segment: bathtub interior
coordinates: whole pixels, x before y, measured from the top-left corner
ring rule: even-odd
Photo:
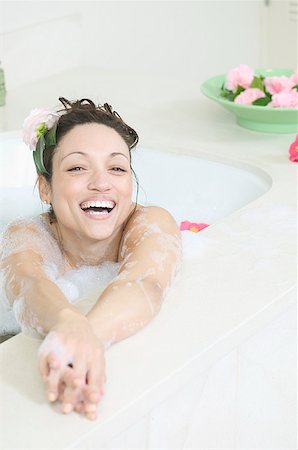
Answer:
[[[252,168],[244,168],[220,162],[207,160],[186,155],[181,155],[145,149],[139,149],[134,152],[132,161],[133,166],[140,180],[140,203],[147,205],[159,205],[169,210],[178,221],[187,220],[195,222],[205,222],[211,224],[221,220],[228,215],[256,199],[268,191],[271,186],[271,180],[268,175]]]
[[[132,154],[132,165],[139,181],[138,203],[145,205],[159,205],[170,211],[178,223],[185,220],[213,224],[262,195],[270,188],[270,180],[266,175],[253,170],[189,156],[157,151],[139,147]],[[36,180],[36,175],[31,153],[19,138],[6,138],[1,141],[0,161],[1,165],[0,188],[1,228],[16,218],[38,214],[46,210],[39,199],[38,190],[35,186]],[[134,190],[134,200],[136,197],[136,184]]]

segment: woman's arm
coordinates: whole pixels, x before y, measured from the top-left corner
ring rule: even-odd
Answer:
[[[120,260],[121,264],[119,276],[104,290],[97,303],[87,315],[95,334],[106,346],[131,336],[150,322],[160,309],[162,301],[176,274],[181,260],[181,241],[180,232],[176,223],[170,214],[164,209],[157,207],[151,207],[145,208],[141,207],[134,215],[126,228],[120,251]]]
[[[7,299],[13,308],[17,319],[23,329],[32,329],[38,332],[40,335],[45,336],[67,311],[76,314],[80,314],[78,310],[68,302],[64,295],[55,283],[49,279],[44,269],[43,259],[36,249],[29,249],[13,253],[5,258],[2,262],[2,268],[4,275],[4,287]],[[13,232],[10,239],[14,239]]]
[[[14,310],[17,319],[23,329],[34,329],[41,335],[46,336],[39,350],[39,368],[46,385],[47,396],[49,401],[61,400],[62,406],[62,412],[69,412],[74,408],[94,419],[94,409],[101,397],[105,378],[104,350],[102,344],[93,332],[87,318],[83,315],[72,305],[68,301],[55,283],[50,280],[45,272],[43,259],[37,248],[30,248],[30,234],[28,248],[6,255],[1,264],[4,275],[4,285],[7,297]],[[15,227],[11,230],[8,229],[6,239],[16,240],[18,231],[22,234],[22,230]]]
[[[62,404],[62,411],[69,412],[73,409],[84,413],[90,418],[96,418],[96,407],[103,393],[103,386],[105,381],[104,364],[104,347],[121,340],[135,333],[151,321],[161,307],[162,300],[176,273],[179,265],[181,250],[180,233],[176,224],[171,215],[161,208],[139,208],[133,216],[126,228],[121,245],[120,254],[121,269],[119,275],[105,290],[95,306],[86,317],[70,304],[58,287],[48,278],[43,268],[43,260],[40,254],[34,250],[28,250],[13,254],[5,258],[4,265],[7,295],[12,304],[19,302],[19,319],[23,325],[30,326],[42,332],[46,337],[39,350],[40,371],[47,384],[48,400],[53,401],[58,398]]]

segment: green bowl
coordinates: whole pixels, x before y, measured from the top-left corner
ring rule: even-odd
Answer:
[[[261,106],[236,104],[220,96],[220,91],[222,86],[226,79],[226,75],[218,75],[207,80],[201,85],[201,90],[204,95],[220,104],[235,115],[237,123],[242,127],[256,131],[275,133],[298,133],[298,108],[273,108]],[[294,70],[279,69],[273,70],[259,69],[254,71],[257,75],[270,76],[279,76],[283,75],[288,76],[292,74]]]

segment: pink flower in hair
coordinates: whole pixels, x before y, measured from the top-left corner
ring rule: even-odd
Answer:
[[[264,84],[267,91],[268,92],[272,95],[277,94],[283,92],[288,92],[293,88],[295,84],[293,80],[291,78],[284,76],[274,76],[272,77],[268,77],[264,79]]]
[[[293,162],[298,162],[298,135],[297,133],[295,141],[290,145],[289,152],[289,159]]]
[[[30,150],[35,150],[38,141],[40,137],[45,135],[47,131],[53,127],[58,120],[60,116],[56,112],[50,111],[43,109],[34,109],[25,120],[23,126],[23,140],[25,144],[29,146]]]
[[[254,73],[252,69],[248,66],[246,65],[240,65],[228,72],[225,84],[225,88],[236,93],[238,86],[240,86],[246,89],[249,88],[254,78]]]
[[[265,95],[263,91],[257,88],[249,88],[242,92],[236,97],[235,98],[234,102],[237,104],[250,105],[257,99],[265,97]]]
[[[298,108],[298,92],[294,89],[289,92],[283,92],[273,95],[272,98],[271,102],[266,106],[270,107],[291,108]]]

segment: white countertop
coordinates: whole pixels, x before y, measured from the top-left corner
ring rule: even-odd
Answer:
[[[190,82],[183,86],[177,81],[152,80],[148,77],[116,75],[91,69],[57,75],[55,79],[35,83],[30,87],[8,95],[6,108],[2,112],[8,131],[20,127],[20,120],[34,107],[54,105],[55,101],[45,105],[35,101],[48,85],[47,96],[52,99],[60,95],[73,97],[89,97],[102,102],[108,100],[130,125],[139,131],[141,144],[148,148],[189,154],[194,156],[236,164],[247,164],[263,170],[272,178],[272,187],[261,197],[203,231],[205,247],[198,257],[184,260],[181,276],[167,298],[159,315],[144,330],[109,349],[106,355],[107,365],[107,392],[99,408],[98,421],[90,422],[73,413],[69,417],[58,414],[45,402],[44,391],[36,366],[36,352],[39,342],[21,334],[1,344],[1,438],[5,448],[24,448],[24,435],[28,441],[25,445],[31,449],[54,448],[75,448],[81,442],[87,443],[89,438],[96,436],[98,444],[117,434],[147,412],[155,404],[227,353],[267,324],[296,300],[296,262],[297,164],[290,162],[288,156],[289,145],[295,138],[294,134],[277,135],[253,132],[239,127],[230,113],[201,95],[197,84]],[[14,116],[16,98],[21,102],[27,97],[33,103],[25,110],[21,106]],[[54,433],[58,428],[64,432]]]

